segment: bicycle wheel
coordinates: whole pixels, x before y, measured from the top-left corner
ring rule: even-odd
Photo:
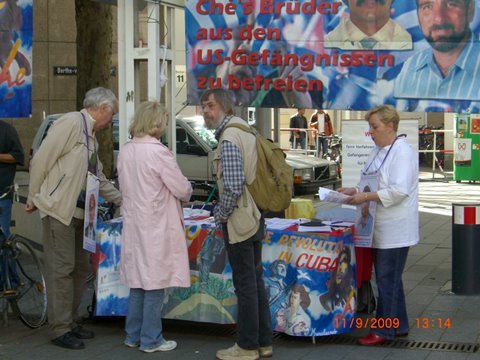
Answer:
[[[31,328],[37,328],[43,325],[46,321],[47,309],[47,299],[45,281],[41,269],[39,260],[31,246],[16,235],[13,244],[13,249],[15,260],[15,267],[13,270],[15,273],[17,284],[16,288],[17,294],[14,298],[9,299],[13,310],[24,324]]]

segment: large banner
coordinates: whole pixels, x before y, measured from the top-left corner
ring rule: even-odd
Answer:
[[[263,252],[263,263],[273,325],[273,330],[297,336],[314,336],[327,335],[345,332],[354,327],[356,296],[356,263],[351,231],[349,230],[316,235],[280,230],[266,231]],[[170,290],[168,300],[163,309],[164,318],[223,324],[235,324],[237,316],[237,300],[234,290],[231,268],[228,262],[222,234],[207,224],[186,226],[186,231],[192,283],[190,288],[176,288]],[[125,316],[128,311],[128,299],[129,289],[120,283],[119,276],[121,221],[115,220],[100,225],[97,232],[99,247],[97,254],[98,267],[97,278],[97,301],[96,316]]]
[[[348,1],[300,0],[296,1],[278,0],[186,0],[186,28],[188,100],[191,105],[198,105],[201,94],[205,89],[222,87],[231,90],[238,106],[318,108],[349,110],[367,110],[379,104],[391,104],[401,111],[480,112],[480,66],[479,62],[480,0],[431,1],[421,0],[353,0]]]
[[[32,57],[33,25],[33,0],[6,0],[0,2],[0,118],[9,118],[30,117],[32,112]]]

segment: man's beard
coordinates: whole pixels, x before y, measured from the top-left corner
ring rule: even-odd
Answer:
[[[448,52],[460,46],[462,40],[466,39],[470,31],[467,25],[462,32],[454,32],[448,36],[441,36],[435,39],[429,34],[424,36],[432,48],[440,52]],[[434,30],[454,30],[453,24],[444,24],[442,25],[434,25],[430,30],[430,32]]]
[[[211,130],[214,130],[218,128],[222,122],[226,115],[222,112],[220,112],[218,118],[216,119],[207,118],[209,119],[209,124],[207,125],[206,121],[205,123],[206,127]],[[205,115],[204,118],[205,120]]]

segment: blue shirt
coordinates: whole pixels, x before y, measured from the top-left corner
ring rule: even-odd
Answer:
[[[479,86],[480,80],[480,63],[478,60],[480,56],[480,44],[470,36],[470,40],[466,44],[455,63],[450,67],[448,75],[444,77],[435,62],[433,55],[433,51],[431,47],[420,52],[408,59],[404,64],[402,69],[395,82],[394,96],[398,98],[437,99],[468,100],[480,100]]]
[[[223,171],[223,176],[224,188],[223,193],[214,211],[215,220],[217,227],[220,227],[220,222],[226,219],[230,216],[237,204],[237,201],[243,192],[244,186],[246,180],[244,172],[243,159],[240,149],[234,144],[229,141],[225,140],[219,144]],[[218,140],[225,127],[232,117],[230,116],[224,119],[214,134]]]

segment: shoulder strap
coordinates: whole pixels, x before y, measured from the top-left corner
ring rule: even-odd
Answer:
[[[250,133],[254,135],[256,135],[256,132],[252,127],[243,125],[241,124],[233,123],[231,124],[227,124],[224,129],[225,130],[230,127],[232,127],[240,129],[243,131]]]

